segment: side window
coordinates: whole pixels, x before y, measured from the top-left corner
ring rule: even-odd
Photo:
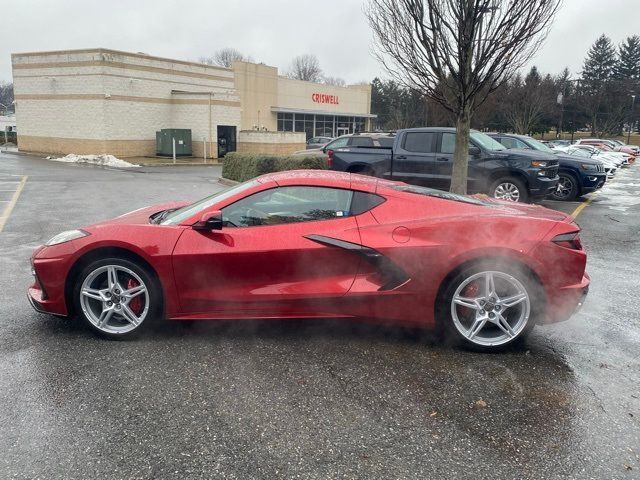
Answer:
[[[373,193],[364,192],[358,191],[353,192],[353,198],[351,206],[351,215],[359,215],[368,211],[383,203],[385,200],[385,198]]]
[[[441,142],[440,153],[447,154],[453,154],[455,149],[455,145],[456,133],[443,133]]]
[[[519,148],[517,145],[516,140],[512,138],[506,137],[501,137],[498,141],[508,149]]]
[[[301,186],[288,186],[262,191],[240,200],[222,209],[223,220],[226,226],[233,227],[244,227],[273,225],[332,219],[349,215],[353,191],[333,188]]]
[[[394,137],[379,137],[377,140],[379,144],[380,147],[390,148],[393,147],[394,139]]]
[[[350,146],[369,147],[373,147],[373,140],[369,137],[352,137],[351,140]]]
[[[523,149],[532,149],[526,143],[518,139],[515,139],[516,148]]]
[[[425,153],[430,153],[434,152],[434,142],[435,134],[431,132],[406,132],[403,144],[403,149],[410,152]]]
[[[310,139],[306,142],[309,144],[319,143],[319,139],[316,137],[314,137]]]
[[[351,137],[341,137],[326,145],[326,149],[331,149],[342,148],[347,146],[348,142]]]

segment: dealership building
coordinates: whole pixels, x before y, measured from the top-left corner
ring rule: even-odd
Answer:
[[[371,85],[363,84],[341,87],[290,79],[280,75],[276,67],[246,62],[234,62],[231,69],[197,63],[105,49],[75,50],[12,54],[12,61],[19,150],[55,154],[88,154],[109,153],[120,157],[153,156],[157,152],[156,133],[164,129],[190,129],[193,156],[216,158],[230,150],[266,153],[287,153],[304,148],[305,140],[317,136],[336,136],[368,130],[370,125]]]

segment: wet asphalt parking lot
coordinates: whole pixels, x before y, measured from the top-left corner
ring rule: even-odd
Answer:
[[[527,478],[627,479],[640,477],[640,165],[624,170],[599,193],[578,217],[593,284],[583,310],[569,322],[536,328],[523,347],[499,354],[482,354],[439,346],[428,334],[335,321],[263,322],[200,322],[192,326],[162,325],[134,341],[104,341],[73,322],[35,313],[26,301],[31,251],[57,233],[160,201],[199,198],[219,189],[219,167],[153,167],[127,171],[61,164],[27,156],[0,154],[0,212],[4,211],[23,182],[22,190],[0,233],[0,478],[158,478],[303,479]],[[547,206],[571,213],[579,203],[546,202]]]

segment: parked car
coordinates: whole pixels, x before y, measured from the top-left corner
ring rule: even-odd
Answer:
[[[513,344],[528,334],[536,324],[567,320],[583,302],[591,280],[585,272],[586,256],[579,238],[580,229],[569,215],[541,207],[456,195],[446,192],[352,174],[305,170],[266,174],[191,204],[181,202],[142,208],[108,221],[58,234],[32,255],[33,284],[27,294],[35,310],[61,316],[75,316],[97,333],[113,339],[134,335],[164,317],[173,320],[265,318],[322,318],[369,319],[418,327],[443,329],[460,342],[477,349],[494,350]]]
[[[576,145],[590,145],[605,151],[621,152],[630,156],[633,156],[635,161],[635,157],[637,154],[637,147],[633,147],[622,144],[621,146],[618,142],[612,140],[602,139],[579,139],[576,143]],[[631,160],[628,156],[627,160]]]
[[[584,148],[572,147],[566,148],[557,148],[553,150],[564,153],[570,156],[578,157],[582,159],[596,159],[602,163],[604,167],[605,172],[608,178],[612,178],[615,174],[618,168],[617,164],[610,160],[600,156],[593,156],[595,155]]]
[[[552,148],[555,147],[567,147],[571,145],[573,143],[569,140],[557,139],[553,140],[548,141],[548,143]]]
[[[621,168],[626,162],[628,165],[628,161],[624,153],[619,152],[605,151],[604,150],[591,145],[583,144],[578,144],[571,146],[574,148],[582,149],[589,152],[593,158],[595,158],[603,160],[607,160],[615,164],[617,168]]]
[[[450,187],[456,132],[454,128],[429,127],[398,130],[391,148],[374,148],[345,146],[336,147],[334,141],[326,147],[330,167],[334,170],[361,173],[400,180],[410,183],[446,190]],[[468,191],[473,192],[482,192],[499,199],[520,202],[525,202],[532,198],[542,198],[555,189],[558,181],[558,161],[554,154],[528,150],[509,150],[486,134],[472,130],[470,136],[468,168]]]
[[[554,151],[539,141],[528,136],[523,135],[500,133],[490,133],[489,135],[508,148],[531,149],[557,155],[559,163],[559,179],[556,189],[549,194],[553,199],[571,201],[577,197],[594,191],[600,188],[605,184],[607,176],[603,163],[599,160],[588,158],[579,159],[573,156]]]
[[[333,137],[321,136],[316,136],[318,137],[313,137],[306,141],[306,149],[317,149],[323,147],[334,139]]]
[[[311,155],[326,156],[326,151],[333,149],[349,147],[392,147],[395,133],[370,133],[361,133],[349,134],[338,137],[322,147],[295,152],[294,155]]]
[[[628,145],[620,141],[615,139],[611,139],[610,141],[619,147],[624,147],[630,150],[630,152],[627,150],[620,149],[621,151],[625,151],[627,153],[631,153],[635,155],[636,156],[640,155],[640,147],[636,145]]]

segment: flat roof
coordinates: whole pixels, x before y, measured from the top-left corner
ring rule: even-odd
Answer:
[[[204,63],[191,61],[180,60],[163,57],[155,56],[144,53],[137,52],[135,53],[103,48],[87,48],[83,49],[79,49],[59,50],[34,52],[12,53],[11,57],[17,57],[40,56],[49,55],[74,54],[87,53],[109,53],[132,57],[163,61],[180,64],[197,66],[226,71],[232,71],[232,69],[220,66],[210,65]]]

